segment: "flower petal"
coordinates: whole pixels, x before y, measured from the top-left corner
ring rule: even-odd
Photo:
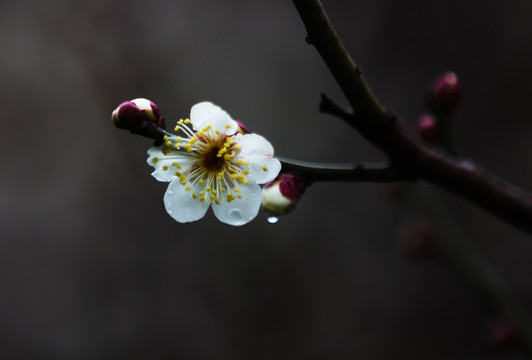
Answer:
[[[190,160],[177,151],[173,151],[171,150],[165,154],[162,150],[162,147],[153,147],[148,150],[148,155],[147,163],[155,169],[151,175],[157,180],[163,182],[169,182],[177,177],[177,173],[181,172],[189,166]]]
[[[249,177],[255,180],[259,185],[273,180],[277,176],[281,169],[281,164],[278,159],[273,158],[274,151],[272,145],[262,136],[255,134],[249,134],[243,135],[239,134],[236,136],[236,140],[241,146],[241,151],[239,155],[245,161],[247,161],[250,167],[250,172]]]
[[[262,196],[260,187],[254,182],[250,181],[247,185],[240,187],[240,193],[243,197],[240,199],[235,199],[230,202],[224,202],[219,205],[214,204],[212,205],[215,216],[222,222],[230,225],[239,226],[246,224],[255,218],[259,210],[261,204]]]
[[[210,102],[202,102],[195,105],[191,108],[190,118],[191,122],[195,129],[199,131],[210,125],[213,131],[217,130],[222,133],[234,134],[238,129],[238,125],[230,116],[230,115],[219,107]]]
[[[186,191],[184,186],[180,184],[179,180],[176,179],[170,183],[164,197],[164,201],[165,207],[169,215],[177,221],[181,223],[196,221],[202,218],[205,214],[210,204],[206,201],[202,202],[192,198],[191,191]]]
[[[246,159],[249,164],[249,168],[250,172],[248,176],[259,184],[263,184],[274,180],[279,173],[281,169],[281,165],[280,161],[274,158],[270,158],[255,156],[257,157],[247,157]]]

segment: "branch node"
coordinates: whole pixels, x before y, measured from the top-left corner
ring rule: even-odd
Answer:
[[[355,118],[355,114],[354,110],[339,103],[334,100],[325,94],[321,92],[321,99],[319,107],[320,112],[335,116],[340,118],[348,122],[350,122]]]

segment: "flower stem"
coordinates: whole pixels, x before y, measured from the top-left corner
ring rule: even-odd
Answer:
[[[277,156],[275,157],[280,160],[284,171],[286,170],[296,172],[308,182],[310,183],[322,181],[338,181],[361,182],[378,182],[380,183],[393,182],[404,180],[399,173],[398,173],[386,163],[377,163],[373,164],[363,163],[344,163],[340,164],[336,163],[314,163],[295,160]]]

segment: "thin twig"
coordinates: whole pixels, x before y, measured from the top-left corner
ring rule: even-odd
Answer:
[[[386,163],[377,163],[373,164],[363,163],[345,163],[341,164],[323,163],[314,163],[295,160],[277,156],[275,157],[280,160],[282,164],[283,171],[289,171],[296,172],[306,180],[310,184],[314,182],[327,181],[371,182],[386,183],[404,180],[399,173],[398,173]]]

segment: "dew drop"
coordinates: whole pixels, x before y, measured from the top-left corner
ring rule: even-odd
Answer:
[[[238,209],[233,209],[229,211],[229,216],[234,220],[238,220],[239,222],[242,218],[242,215],[240,210]]]
[[[275,216],[271,216],[267,218],[267,221],[272,224],[277,223],[279,219],[279,218]]]

